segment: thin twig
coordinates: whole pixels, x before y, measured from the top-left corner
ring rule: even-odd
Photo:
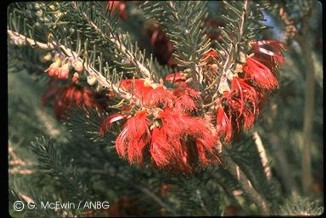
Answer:
[[[172,208],[166,204],[158,197],[152,192],[146,188],[144,187],[137,186],[138,189],[140,190],[156,202],[161,206],[166,209],[170,212],[173,214],[171,215],[176,215],[175,211]]]
[[[257,131],[254,131],[253,136],[255,143],[257,147],[258,152],[260,156],[263,168],[264,168],[264,172],[268,180],[270,180],[272,175],[271,174],[271,168],[269,166],[268,160],[265,149],[260,136]]]
[[[50,51],[50,50],[54,50],[56,48],[56,44],[50,43],[43,43],[36,41],[33,39],[27,37],[19,33],[8,29],[7,32],[8,35],[10,40],[16,45],[23,46],[23,45],[27,45],[45,50]]]

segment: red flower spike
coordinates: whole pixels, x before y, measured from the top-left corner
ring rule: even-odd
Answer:
[[[252,49],[251,49],[255,54],[255,58],[270,69],[274,71],[275,71],[277,66],[284,63],[283,50],[284,52],[285,48],[284,44],[278,41],[274,40],[261,40],[263,41],[259,41],[253,42],[251,43]]]
[[[225,97],[226,104],[228,105],[228,109],[227,114],[228,114],[233,126],[232,127],[233,135],[239,132],[242,128],[246,129],[250,128],[253,124],[255,120],[255,113],[253,113],[251,108],[249,108],[243,100],[234,96],[230,95],[229,97]]]
[[[171,159],[173,158],[175,153],[179,153],[172,148],[175,147],[178,149],[181,147],[179,139],[173,143],[175,144],[173,145],[172,145],[169,137],[169,133],[172,130],[168,130],[165,126],[159,127],[161,128],[155,127],[152,131],[152,139],[150,147],[150,153],[153,161],[156,166],[163,168],[167,166],[171,163]]]
[[[210,126],[210,122],[206,119],[202,119],[197,117],[192,117],[170,109],[158,112],[161,119],[162,124],[160,128],[156,126],[153,130],[150,152],[154,163],[159,167],[164,168],[166,167],[186,171],[192,168],[192,165],[196,163],[199,159],[200,164],[203,166],[207,165],[210,161],[207,154],[212,157],[216,157],[215,150],[215,144],[217,140]],[[189,139],[194,139],[194,141],[189,141]]]
[[[191,167],[188,161],[187,146],[181,140],[180,136],[173,134],[173,131],[169,130],[167,126],[163,126],[160,128],[154,128],[152,134],[152,141],[150,147],[150,152],[153,162],[157,167],[165,169],[169,169],[182,172],[191,172]]]
[[[55,96],[54,103],[54,108],[55,114],[58,120],[61,120],[66,111],[70,109],[73,105],[77,105],[83,107],[87,107],[94,108],[96,107],[101,110],[104,106],[98,102],[94,93],[89,90],[73,85],[72,86],[66,87],[53,87],[48,90],[43,96],[42,99],[43,105],[45,105],[48,98],[52,96]]]
[[[278,86],[278,82],[277,80],[271,71],[271,70],[261,63],[254,58],[247,58],[245,63],[243,67],[243,70],[247,75],[248,76],[255,81],[255,82],[259,87],[264,89],[269,90],[276,88]]]
[[[225,136],[224,137],[225,142],[229,142],[231,140],[232,134],[232,124],[231,120],[227,115],[222,107],[219,107],[217,111],[216,123],[216,127],[217,135]]]
[[[188,111],[192,111],[196,109],[197,107],[196,102],[195,102],[200,96],[199,92],[193,89],[188,87],[186,83],[182,83],[184,84],[179,84],[177,87],[172,90],[172,94],[173,94],[175,98],[174,109],[177,111],[184,111],[182,112]]]
[[[125,1],[121,1],[109,0],[107,6],[109,11],[118,11],[119,13],[119,17],[124,21],[128,20],[127,19],[126,8],[126,6],[124,2]]]
[[[140,99],[144,105],[152,107],[152,106],[156,106],[159,102],[165,105],[169,104],[171,100],[173,97],[169,91],[162,85],[148,83],[146,80],[142,79],[125,79],[121,81],[120,86],[124,88],[129,92],[133,94],[136,98]]]
[[[119,135],[116,140],[116,149],[118,154],[122,157],[127,158],[130,163],[142,164],[144,156],[143,155],[143,151],[145,147],[150,141],[149,124],[147,119],[148,113],[145,111],[139,111],[132,117],[128,119],[122,131]]]
[[[232,81],[231,86],[232,93],[233,99],[236,95],[241,101],[245,102],[245,104],[250,106],[252,109],[253,113],[258,114],[259,112],[259,107],[262,100],[263,95],[258,93],[258,91],[252,86],[247,83],[246,82],[245,80],[238,77],[234,77]]]
[[[275,55],[279,55],[282,56],[285,49],[285,45],[283,43],[276,40],[262,40],[260,41],[255,41],[251,43],[252,49],[253,51],[260,52],[264,53],[271,56]],[[261,50],[262,47],[263,49],[263,46],[270,48],[268,49],[270,50],[266,49]]]

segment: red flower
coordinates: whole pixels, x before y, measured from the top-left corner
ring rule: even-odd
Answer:
[[[247,57],[246,62],[243,66],[243,69],[244,73],[254,81],[258,87],[268,90],[274,89],[278,86],[278,82],[276,78],[268,67],[258,61],[253,57],[252,58],[248,58]]]
[[[165,78],[166,81],[172,83],[176,83],[185,82],[187,78],[187,74],[180,72],[175,72],[177,73],[172,73],[167,75]]]
[[[189,87],[186,81],[187,77],[187,74],[179,72],[175,73],[173,73],[166,76],[165,80],[174,84],[173,88],[169,90],[172,94],[173,95],[173,99],[174,105],[173,103],[174,110],[186,112],[184,111],[192,111],[196,109],[197,107],[196,102],[200,97],[200,92]]]
[[[232,134],[232,124],[231,120],[227,115],[222,107],[219,107],[217,111],[216,124],[217,135],[220,136],[224,136],[224,140],[225,142],[229,142],[231,140]]]
[[[162,168],[177,169],[181,171],[187,172],[191,171],[194,165],[198,162],[203,166],[204,166],[210,163],[220,163],[215,153],[217,140],[210,125],[210,121],[196,117],[192,117],[181,113],[168,109],[159,112],[159,115],[161,123],[160,127],[154,127],[152,135],[152,139],[150,147],[150,153],[155,165]]]
[[[72,106],[77,105],[83,107],[87,107],[94,108],[96,107],[101,110],[104,106],[98,102],[95,94],[91,91],[81,87],[74,85],[66,87],[53,87],[48,90],[43,96],[42,99],[43,105],[45,105],[48,98],[52,96],[54,96],[54,108],[55,114],[58,120],[61,120],[65,114],[67,110],[72,108]]]
[[[116,148],[118,155],[127,159],[131,164],[143,165],[145,158],[148,153],[156,167],[167,169],[176,170],[183,172],[191,172],[199,163],[202,167],[214,163],[220,163],[216,153],[217,138],[215,137],[214,128],[210,125],[210,120],[191,116],[169,109],[163,110],[159,109],[151,115],[147,110],[138,111],[134,116],[129,118],[125,124],[123,129],[116,140]],[[110,115],[103,124],[104,129],[106,124],[111,125],[114,121],[125,118],[119,115]],[[149,146],[149,152],[146,152],[146,146]]]
[[[170,101],[172,98],[171,94],[166,89],[163,85],[158,84],[154,84],[143,79],[125,79],[120,82],[121,87],[125,88],[128,92],[132,93],[135,97],[141,100],[144,105],[149,106],[155,106],[159,103],[161,103],[164,105],[171,103]]]
[[[254,58],[263,64],[267,67],[273,72],[277,72],[277,67],[280,65],[284,64],[283,50],[285,50],[284,44],[278,41],[274,40],[264,40],[260,41],[256,41],[251,43],[252,48],[251,51],[255,53]]]
[[[126,115],[124,115],[116,113],[116,114],[109,115],[109,116],[105,118],[100,127],[99,131],[99,135],[102,136],[104,135],[111,126],[113,123],[126,118]]]
[[[126,5],[125,5],[124,1],[120,1],[110,0],[108,2],[108,6],[107,6],[109,10],[110,11],[114,11],[112,12],[118,11],[119,13],[119,17],[124,21],[128,20],[127,19],[126,9]]]
[[[214,50],[212,49],[202,55],[202,58],[205,58],[212,57],[216,59],[218,58],[218,53]]]
[[[255,41],[251,43],[253,53],[254,52],[260,54],[264,54],[271,57],[273,61],[273,63],[277,65],[280,64],[284,64],[283,51],[285,49],[284,44],[280,42],[275,40],[262,40],[260,41]]]
[[[49,76],[53,77],[57,77],[61,70],[61,66],[62,62],[60,58],[56,58],[55,61],[43,72],[47,72]]]
[[[224,141],[229,142],[234,134],[238,133],[242,128],[246,129],[250,128],[254,124],[256,116],[258,115],[264,99],[263,93],[259,90],[257,90],[243,79],[238,77],[234,77],[231,84],[231,90],[228,92],[224,92],[221,98],[221,102],[223,102],[224,107],[219,107],[217,111],[216,127],[218,135],[224,136]]]
[[[263,100],[263,94],[255,89],[252,85],[248,84],[245,80],[238,77],[234,77],[231,83],[231,90],[233,98],[235,97],[240,99],[243,103],[241,106],[241,109],[246,106],[246,107],[250,107],[251,109],[255,114],[259,113],[259,107],[260,107]]]
[[[139,111],[132,117],[128,119],[123,129],[119,135],[116,140],[116,149],[118,154],[122,157],[127,158],[130,163],[142,164],[144,159],[144,149],[146,145],[150,142],[149,122],[147,117],[148,115],[147,111]]]
[[[172,93],[174,97],[174,110],[177,111],[183,112],[188,111],[192,111],[196,109],[197,108],[196,101],[196,100],[200,98],[200,94],[198,91],[191,88],[185,83],[179,83],[173,90],[172,88]]]

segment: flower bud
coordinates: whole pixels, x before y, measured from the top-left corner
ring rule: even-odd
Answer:
[[[49,75],[49,76],[53,77],[58,76],[59,71],[60,73],[61,60],[60,58],[56,58],[55,61],[43,72],[47,72]]]
[[[72,65],[76,71],[76,72],[80,72],[79,73],[83,71],[84,69],[82,61],[78,60],[74,60],[73,62],[72,60]]]
[[[73,75],[72,80],[73,83],[76,84],[77,84],[79,79],[79,75],[76,71]]]
[[[90,75],[88,76],[87,77],[87,83],[91,86],[92,86],[97,82],[97,78],[95,76],[91,75]]]
[[[63,65],[60,72],[59,71],[58,78],[61,79],[68,79],[70,69],[70,65],[71,64],[67,63]]]
[[[41,57],[40,56],[40,61],[43,63],[45,63],[51,60],[52,58],[52,56],[50,52],[47,53]]]

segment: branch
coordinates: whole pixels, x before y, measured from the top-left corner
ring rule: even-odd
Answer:
[[[144,187],[137,186],[137,188],[143,192],[143,193],[147,195],[156,202],[162,207],[166,209],[170,212],[172,212],[173,215],[176,215],[175,211],[166,204],[157,196],[152,192],[146,188]]]
[[[118,40],[116,38],[112,33],[107,33],[110,35],[108,36],[102,32],[102,31],[89,17],[85,12],[81,12],[81,13],[87,22],[93,27],[96,32],[100,34],[103,38],[113,43],[114,44],[116,49],[118,50],[128,58],[130,62],[134,64],[139,70],[140,73],[146,78],[152,78],[150,71],[142,64],[138,61],[136,59],[134,55]],[[76,10],[78,7],[76,3],[76,2],[72,2],[73,6]]]
[[[229,43],[229,47],[226,53],[227,58],[226,59],[222,68],[222,74],[218,85],[217,92],[214,94],[213,99],[217,98],[218,92],[222,94],[225,90],[226,87],[228,87],[228,80],[232,78],[233,76],[233,72],[232,67],[234,67],[234,63],[236,63],[236,58],[238,54],[239,50],[238,47],[243,37],[244,32],[246,27],[246,22],[245,22],[249,13],[249,4],[248,0],[245,0],[244,3],[242,12],[239,23],[239,27],[238,34],[233,39],[231,43]],[[232,34],[236,34],[236,31],[235,33]]]
[[[303,147],[302,170],[302,182],[303,190],[306,194],[310,191],[312,182],[311,155],[312,136],[313,126],[314,109],[315,77],[315,71],[311,55],[311,51],[308,45],[307,40],[308,42],[307,35],[308,34],[304,34],[302,38],[298,38],[298,41],[302,48],[303,60],[305,60],[305,70],[306,74],[305,91],[304,109],[303,128]],[[307,25],[307,20],[303,21],[304,25]]]
[[[262,165],[264,169],[265,174],[268,180],[270,180],[272,175],[271,174],[271,168],[269,167],[268,160],[266,153],[266,151],[263,144],[260,136],[256,130],[253,134],[253,136],[255,143],[257,147],[257,149],[261,159]]]
[[[269,208],[267,200],[260,194],[254,189],[250,182],[250,181],[241,169],[231,158],[225,149],[224,150],[222,154],[223,161],[225,162],[225,165],[229,166],[226,170],[230,172],[232,176],[233,176],[238,179],[239,182],[244,192],[256,205],[261,215],[269,215],[270,213],[270,208]]]
[[[127,92],[122,90],[116,85],[106,78],[92,66],[91,65],[86,63],[83,59],[78,56],[77,52],[71,50],[63,45],[59,45],[57,42],[53,41],[50,43],[45,44],[32,39],[25,36],[16,32],[9,30],[7,30],[7,31],[9,38],[14,44],[19,45],[27,45],[38,48],[46,50],[49,50],[60,49],[64,55],[68,57],[72,57],[83,63],[84,69],[92,76],[96,76],[97,80],[101,86],[113,91],[120,96],[120,97],[129,101],[133,100],[134,101],[136,105],[141,105],[141,100],[137,99],[131,94]]]
[[[49,50],[54,50],[56,46],[56,44],[51,43],[45,44],[47,43],[42,43],[27,37],[19,33],[8,29],[7,31],[9,38],[15,45],[22,46],[28,45],[32,47],[39,48],[41,49],[51,51]]]

